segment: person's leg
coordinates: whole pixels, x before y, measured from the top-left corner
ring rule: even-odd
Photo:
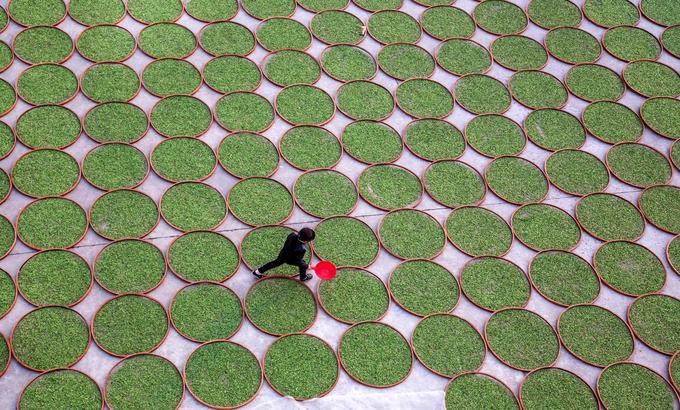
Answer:
[[[256,277],[260,278],[262,277],[264,273],[281,265],[285,262],[284,261],[277,257],[276,259],[265,264],[252,272]]]
[[[301,259],[301,260],[292,261],[288,262],[287,263],[291,265],[297,266],[299,271],[299,277],[301,281],[305,281],[311,279],[312,276],[307,274],[308,265],[305,261]]]

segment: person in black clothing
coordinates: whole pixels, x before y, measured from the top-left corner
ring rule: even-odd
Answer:
[[[288,235],[285,242],[276,259],[267,263],[251,273],[258,278],[262,278],[264,273],[283,264],[293,265],[298,267],[301,281],[306,281],[312,278],[312,275],[307,273],[308,265],[304,260],[304,256],[306,252],[305,244],[311,241],[315,238],[315,232],[309,228],[303,228],[298,233],[294,232]]]

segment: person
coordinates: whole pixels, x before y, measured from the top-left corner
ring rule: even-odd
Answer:
[[[251,272],[256,278],[262,278],[267,271],[284,264],[292,265],[298,267],[300,280],[304,282],[312,278],[312,275],[307,273],[308,265],[304,260],[304,256],[306,252],[305,244],[311,242],[315,237],[315,232],[309,228],[303,228],[298,232],[293,232],[288,235],[276,259],[267,263],[259,268]]]

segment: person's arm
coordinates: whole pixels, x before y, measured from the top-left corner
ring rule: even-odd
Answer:
[[[290,255],[293,250],[294,250],[296,243],[297,239],[297,235],[294,233],[290,233],[287,237],[280,251],[281,255]]]
[[[305,244],[299,240],[297,233],[292,233],[288,235],[288,236],[280,252],[281,255],[287,258],[302,258],[306,250]]]

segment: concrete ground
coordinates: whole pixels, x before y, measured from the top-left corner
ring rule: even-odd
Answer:
[[[265,383],[256,399],[246,409],[325,409],[348,408],[403,409],[439,409],[443,407],[444,387],[449,380],[433,374],[415,361],[410,377],[398,386],[384,390],[365,387],[353,381],[343,371],[335,389],[325,398],[299,403],[279,396]],[[37,375],[13,361],[7,372],[0,380],[0,409],[13,409],[24,386]],[[648,247],[663,261],[668,273],[663,293],[680,298],[680,277],[672,272],[665,259],[665,247],[672,236],[647,224],[645,234],[638,242]],[[90,375],[102,386],[109,369],[120,360],[105,353],[92,343],[86,356],[73,367]],[[155,353],[165,356],[182,370],[187,357],[198,345],[185,339],[171,329],[168,338]],[[274,338],[257,330],[245,319],[242,328],[232,339],[248,347],[261,359]],[[525,373],[506,367],[489,352],[480,371],[498,377],[516,393]],[[319,309],[318,319],[309,332],[321,337],[336,349],[341,334],[348,326],[334,320]],[[562,348],[556,366],[575,372],[594,388],[600,369],[583,363]],[[648,366],[667,378],[668,357],[655,352],[637,341],[632,361]],[[392,325],[409,338],[419,319],[399,308],[393,303],[383,321]],[[604,286],[596,304],[610,309],[623,318],[633,298],[622,296]],[[565,309],[548,302],[534,290],[527,308],[540,314],[555,327],[558,316]],[[90,295],[74,308],[90,322],[97,308],[112,296],[96,285]],[[462,298],[454,313],[468,320],[481,332],[489,314]],[[11,255],[0,262],[0,267],[15,277],[21,264],[34,253],[18,242]],[[463,265],[469,258],[447,243],[445,250],[435,261],[445,266],[458,276]],[[92,263],[97,253],[107,242],[89,230],[83,242],[73,250]],[[185,284],[168,272],[162,285],[149,294],[168,306],[174,293]],[[20,298],[11,313],[0,321],[0,332],[9,336],[16,322],[33,307]],[[83,180],[74,191],[67,195],[87,209],[101,193]],[[0,213],[13,221],[30,199],[14,191],[9,199],[0,206]],[[170,184],[152,173],[139,188],[158,202]],[[162,221],[147,239],[165,251],[177,232]],[[385,281],[399,261],[382,250],[378,259],[369,269]],[[253,280],[243,264],[238,273],[225,283],[243,299]],[[238,243],[250,229],[230,216],[217,230]],[[565,194],[551,186],[546,203],[556,205],[572,214],[578,198]],[[507,258],[526,270],[535,253],[515,240]],[[376,230],[383,213],[361,201],[352,215],[360,218]],[[226,195],[237,180],[219,168],[206,182]],[[498,213],[508,221],[516,206],[505,203],[489,192],[482,205]],[[291,188],[300,172],[282,160],[273,178]],[[607,192],[616,193],[635,203],[641,192],[612,178]],[[574,252],[589,261],[601,242],[584,233],[582,240]],[[344,155],[336,169],[356,180],[365,166]],[[80,161],[96,143],[83,134],[78,141],[66,150]],[[426,196],[417,208],[426,210],[443,223],[449,211]],[[641,141],[667,154],[672,141],[658,137],[646,128]],[[397,163],[421,175],[428,164],[405,151]],[[529,143],[521,156],[542,167],[549,153]],[[489,161],[468,147],[461,159],[482,173]],[[81,117],[95,104],[81,94],[66,105]],[[215,149],[227,132],[214,123],[202,139]],[[609,146],[589,136],[583,149],[603,159]],[[458,106],[447,119],[462,130],[473,116]],[[152,131],[135,145],[148,155],[162,137]],[[297,227],[314,225],[317,220],[296,209],[288,224]],[[273,127],[263,134],[276,143],[290,126],[278,118]],[[562,79],[570,66],[551,58],[544,70]],[[514,101],[506,115],[521,124],[530,111]],[[149,112],[157,98],[142,90],[132,102]],[[401,132],[411,118],[396,110],[386,122]],[[127,63],[139,73],[152,59],[138,51]],[[77,74],[81,74],[89,63],[76,53],[65,64]],[[326,127],[338,136],[350,120],[339,113]],[[11,68],[0,76],[13,84],[26,65],[16,60]],[[564,109],[578,117],[587,104],[571,95]],[[213,107],[220,95],[203,85],[196,95]],[[438,68],[432,78],[451,89],[457,78]],[[637,111],[645,99],[629,91],[620,102]],[[598,63],[621,72],[625,64],[604,52]],[[16,159],[28,149],[19,144],[10,156],[0,162],[3,169],[9,171]],[[257,92],[273,102],[279,89],[264,80]],[[58,26],[75,38],[84,28],[68,18]],[[20,101],[15,109],[1,119],[10,125],[30,106]],[[489,74],[507,83],[513,72],[494,64]],[[333,96],[340,84],[324,75],[318,85]],[[188,60],[200,68],[211,58],[199,48]],[[487,48],[496,37],[477,29],[473,39]],[[254,30],[258,22],[240,10],[234,20]],[[525,35],[542,42],[546,31],[530,23]],[[203,24],[184,14],[179,23],[198,33]],[[127,16],[121,24],[136,36],[144,26]],[[375,81],[394,91],[399,82],[379,72]],[[605,31],[584,19],[580,27],[600,39]],[[642,18],[638,25],[658,37],[664,29]],[[408,0],[401,9],[417,18],[424,8]],[[376,56],[381,46],[368,36],[360,45]],[[680,70],[680,61],[664,51],[659,61]],[[8,43],[21,28],[12,22],[0,39]],[[181,409],[204,408],[187,392]],[[438,42],[424,34],[418,44],[433,52]],[[306,24],[311,20],[312,14],[298,7],[294,18]],[[458,0],[455,5],[471,13],[477,3],[471,0]],[[308,52],[318,58],[326,46],[315,40]],[[351,4],[348,9],[366,22],[370,14]],[[258,46],[250,58],[258,64],[267,52]],[[671,184],[680,186],[680,173],[675,169]],[[529,0],[511,0],[526,9]],[[310,285],[315,289],[318,279],[314,279]],[[584,0],[576,0],[580,7]]]

